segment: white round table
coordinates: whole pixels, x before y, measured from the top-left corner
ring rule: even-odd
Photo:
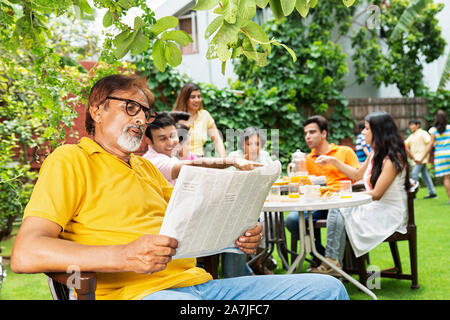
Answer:
[[[283,201],[266,201],[264,204],[263,211],[302,211],[323,210],[337,208],[352,207],[357,206],[368,203],[372,202],[372,197],[369,195],[361,193],[352,193],[352,197],[343,199],[339,196],[335,196],[331,198],[325,200],[321,198],[315,199],[306,199],[303,195],[296,201],[293,199],[284,198],[286,199]]]
[[[271,253],[274,249],[275,243],[276,245],[284,266],[288,266],[288,263],[284,257],[282,251],[287,249],[284,228],[284,219],[283,212],[288,211],[299,211],[299,230],[300,250],[299,254],[286,273],[292,273],[298,267],[300,268],[307,254],[312,252],[315,256],[338,272],[345,278],[351,282],[374,299],[377,297],[371,291],[341,269],[330,263],[327,259],[316,251],[314,239],[314,232],[307,233],[304,215],[306,211],[323,210],[337,208],[354,207],[372,202],[372,196],[362,193],[352,193],[352,198],[340,198],[340,196],[335,196],[326,200],[321,198],[317,199],[308,199],[303,196],[296,200],[285,197],[280,201],[266,201],[263,206],[266,235],[266,242],[265,254]],[[308,220],[309,230],[313,230],[313,225],[312,214],[308,214]],[[265,252],[262,252],[259,256]]]

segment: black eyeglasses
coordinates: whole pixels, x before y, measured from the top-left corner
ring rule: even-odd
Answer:
[[[150,123],[154,121],[157,115],[157,113],[150,108],[144,106],[137,102],[133,100],[122,98],[107,96],[105,99],[115,100],[122,101],[126,102],[125,106],[125,110],[128,115],[130,116],[134,116],[138,114],[141,110],[143,110],[147,123]]]

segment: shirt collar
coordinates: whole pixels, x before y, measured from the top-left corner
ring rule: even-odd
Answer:
[[[82,137],[79,144],[78,145],[90,155],[97,152],[103,153],[107,153],[101,146],[91,139],[87,137]]]
[[[94,154],[95,153],[104,153],[109,155],[114,156],[105,150],[97,143],[91,139],[87,137],[82,137],[78,145],[90,155]],[[135,161],[136,157],[137,156],[132,153],[130,155],[130,164],[133,166],[140,165],[139,161]]]
[[[337,146],[333,143],[329,143],[330,148],[328,152],[324,155],[330,155],[335,152],[338,148],[338,146]],[[316,158],[319,156],[317,153],[315,148],[314,147],[311,151],[311,155]]]
[[[174,157],[170,157],[163,153],[160,153],[155,150],[152,146],[148,145],[148,151],[150,155],[150,156],[155,157],[159,157],[172,158]]]

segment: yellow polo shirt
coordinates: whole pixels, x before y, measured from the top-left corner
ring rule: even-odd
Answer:
[[[316,163],[315,162],[318,156],[313,148],[306,158],[307,168],[309,174],[319,176],[324,175],[326,178],[326,182],[327,186],[331,186],[335,189],[339,189],[340,187],[339,181],[344,180],[348,180],[350,179],[346,176],[334,166],[330,164],[323,166]],[[345,146],[340,146],[330,143],[330,151],[325,155],[334,157],[338,159],[346,164],[356,168],[360,167],[358,159],[355,152],[349,147]]]
[[[102,149],[96,142],[83,137],[78,145],[64,145],[56,149],[44,162],[40,170],[39,177],[24,213],[24,219],[29,216],[38,216],[59,224],[64,229],[59,237],[85,245],[120,245],[127,244],[146,234],[158,234],[173,188],[151,162],[143,158],[132,154],[130,158],[130,165]],[[196,259],[178,259],[170,261],[165,270],[149,275],[130,272],[114,273],[97,273],[96,299],[140,299],[153,292],[168,288],[196,285],[212,279],[211,275],[202,269],[196,267]]]

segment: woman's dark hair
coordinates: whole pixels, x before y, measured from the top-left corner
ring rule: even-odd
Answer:
[[[156,117],[154,121],[148,124],[146,129],[145,134],[152,142],[153,143],[154,142],[152,136],[152,130],[155,130],[164,128],[170,126],[175,126],[175,122],[173,118],[170,116],[168,112],[164,111],[162,112],[158,112]]]
[[[141,90],[147,99],[148,105],[151,109],[154,105],[155,97],[147,85],[146,81],[136,76],[130,76],[117,74],[105,77],[97,81],[91,89],[86,110],[85,126],[86,130],[89,134],[95,134],[95,124],[90,114],[89,110],[91,106],[97,106],[103,103],[107,97],[111,95],[117,91],[138,89]]]
[[[445,111],[441,109],[439,109],[436,114],[435,116],[435,120],[434,125],[439,133],[442,134],[446,129],[446,127],[448,123],[448,117]]]
[[[188,112],[188,101],[190,96],[193,91],[201,91],[200,87],[196,84],[192,83],[186,83],[181,89],[178,95],[176,100],[175,105],[172,111],[181,111]],[[203,105],[201,102],[200,109],[203,109]]]
[[[408,164],[404,141],[400,135],[398,128],[391,116],[385,112],[373,112],[365,117],[365,121],[369,123],[372,134],[372,139],[371,146],[374,151],[372,172],[371,173],[370,182],[373,188],[374,187],[381,173],[385,158],[388,157],[392,162],[398,174],[403,170],[406,170],[405,190],[408,190],[410,185],[409,183]]]
[[[260,141],[260,147],[263,148],[266,142],[266,137],[264,133],[263,135],[261,131],[259,128],[255,127],[249,127],[245,129],[244,129],[242,133],[239,137],[238,140],[238,148],[243,151],[244,149],[244,143],[251,137],[256,135],[259,137]]]

